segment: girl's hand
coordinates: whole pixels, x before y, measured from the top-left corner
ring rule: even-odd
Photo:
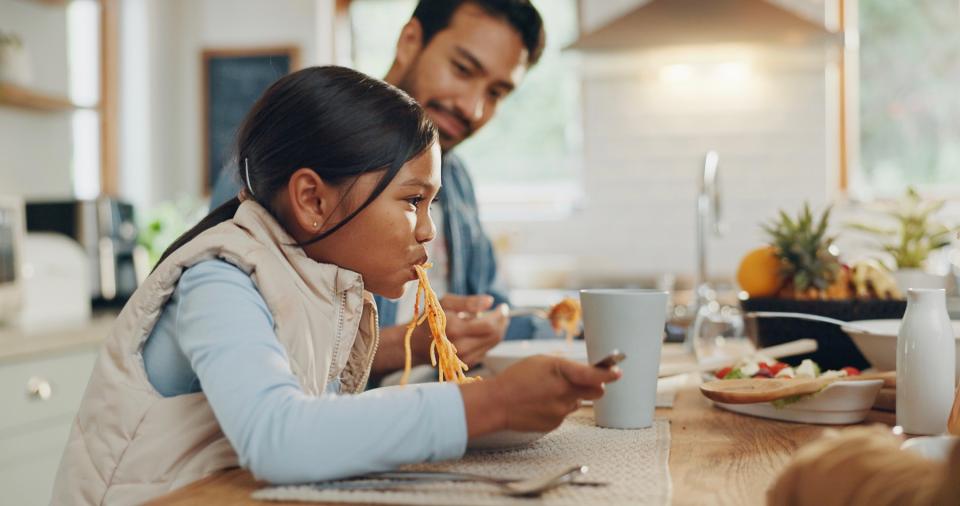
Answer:
[[[461,385],[467,419],[468,435],[472,437],[504,429],[523,431],[549,431],[560,425],[566,416],[579,408],[581,399],[597,399],[603,395],[605,383],[616,381],[622,375],[617,368],[603,369],[558,358],[539,355],[524,360],[510,367],[497,376],[488,380]]]

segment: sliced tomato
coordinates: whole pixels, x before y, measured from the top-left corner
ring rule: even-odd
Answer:
[[[774,376],[780,372],[782,370],[788,367],[789,367],[789,365],[785,363],[781,362],[777,362],[770,366],[770,370],[771,372]]]
[[[851,366],[846,366],[848,367],[843,367],[842,370],[846,372],[848,376],[856,376],[861,374],[860,370],[856,368]]]
[[[733,367],[726,367],[722,369],[721,369],[715,373],[716,378],[720,379],[724,379],[726,375],[730,373],[732,371]]]

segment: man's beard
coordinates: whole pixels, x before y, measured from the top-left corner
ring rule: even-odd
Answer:
[[[417,84],[414,77],[419,60],[419,58],[412,63],[410,70],[398,81],[396,86],[403,91],[416,100],[425,111],[429,118],[431,109],[438,109],[461,120],[466,127],[465,134],[462,139],[457,139],[445,134],[436,124],[431,117],[431,121],[437,130],[439,142],[442,153],[446,153],[471,136],[473,132],[469,122],[464,119],[458,112],[452,111],[440,104],[434,101],[421,102],[419,97]]]

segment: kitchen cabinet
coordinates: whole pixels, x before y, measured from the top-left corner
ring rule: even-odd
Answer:
[[[28,505],[48,504],[52,486],[66,440],[98,353],[99,345],[108,333],[115,315],[103,315],[82,326],[30,335],[11,329],[0,330],[0,488],[3,492],[2,504]]]

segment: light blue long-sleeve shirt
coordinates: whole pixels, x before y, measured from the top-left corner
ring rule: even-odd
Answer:
[[[276,337],[273,318],[251,278],[236,267],[222,260],[209,260],[186,269],[143,350],[145,368],[151,384],[165,397],[203,391],[224,433],[239,456],[241,466],[250,469],[257,478],[276,483],[295,483],[339,478],[372,471],[387,470],[401,464],[459,458],[465,452],[467,433],[463,402],[456,384],[431,384],[373,390],[357,395],[338,395],[339,381],[328,386],[326,394],[316,397],[305,394],[291,370],[286,351]]]

